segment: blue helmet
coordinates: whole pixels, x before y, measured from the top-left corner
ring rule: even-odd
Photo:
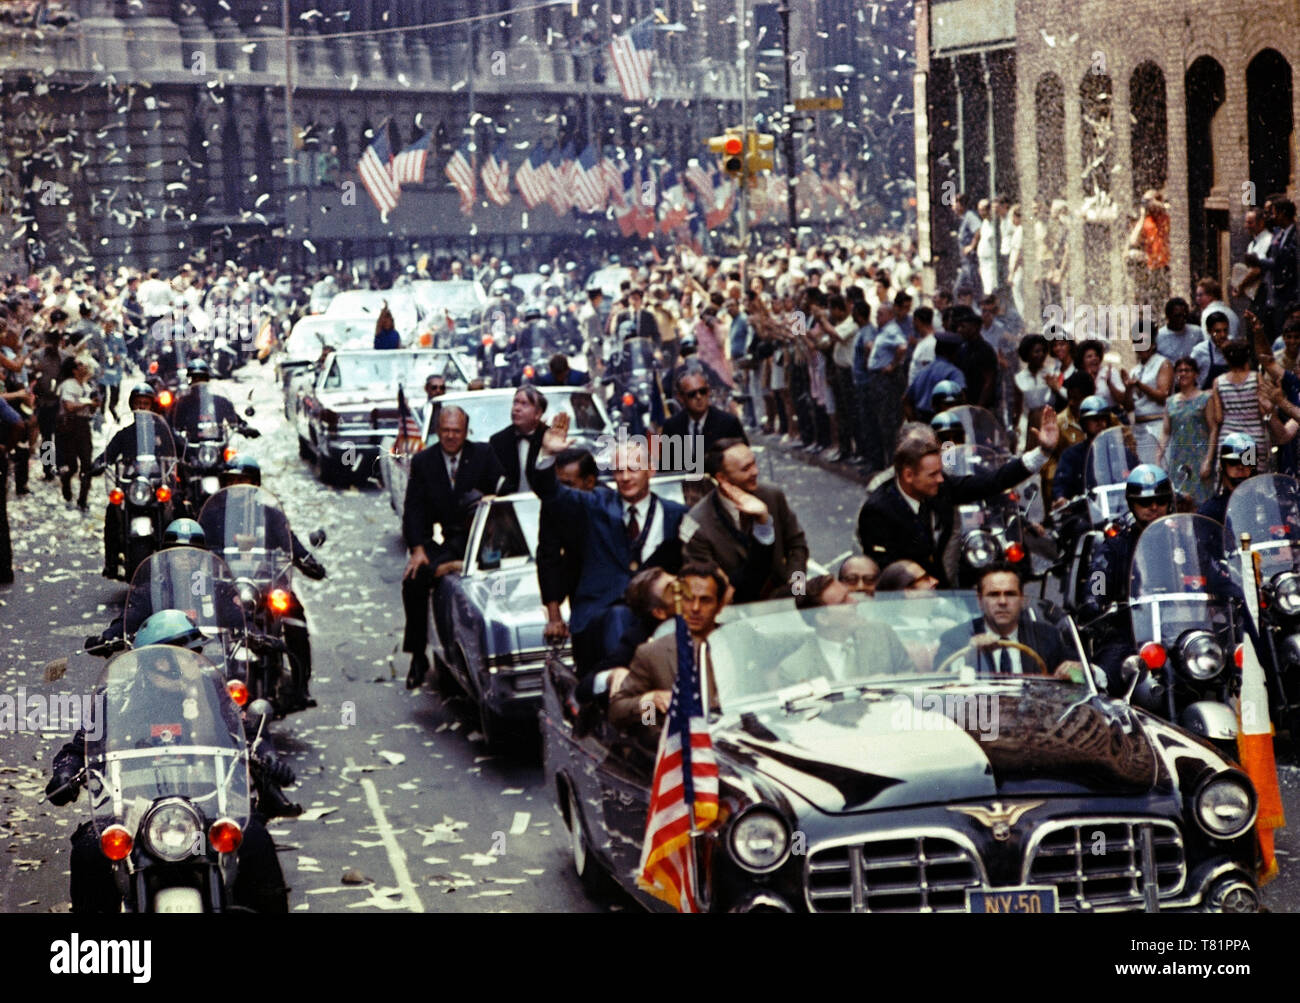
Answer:
[[[245,483],[244,479],[256,486],[261,486],[261,474],[260,465],[255,458],[243,455],[237,455],[228,462],[221,475],[221,482],[223,487],[228,486],[233,483]]]
[[[1167,473],[1161,468],[1153,464],[1144,463],[1135,467],[1126,480],[1125,497],[1131,511],[1136,503],[1172,505],[1173,493],[1172,483]]]
[[[960,417],[950,411],[937,413],[931,420],[930,425],[940,442],[948,441],[963,444],[965,439],[965,429]]]
[[[195,359],[188,363],[186,369],[188,378],[191,383],[208,382],[211,378],[211,368],[205,359]]]
[[[940,380],[934,387],[931,394],[931,408],[937,413],[952,407],[961,405],[965,403],[964,389],[955,380]]]
[[[188,546],[202,549],[206,547],[206,540],[204,532],[201,526],[197,521],[186,518],[180,518],[172,521],[165,529],[163,538],[164,548],[176,546]]]
[[[195,651],[200,651],[204,640],[202,633],[186,613],[178,609],[166,609],[153,614],[145,620],[136,633],[133,643],[135,648],[156,644],[169,645],[188,648]]]
[[[1237,432],[1230,432],[1221,439],[1218,446],[1218,455],[1221,466],[1228,463],[1253,468],[1258,466],[1257,447],[1255,441],[1250,435]]]
[[[1110,406],[1103,397],[1094,394],[1084,398],[1080,405],[1078,417],[1080,421],[1086,418],[1109,418],[1111,411]]]

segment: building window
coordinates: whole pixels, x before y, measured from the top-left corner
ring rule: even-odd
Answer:
[[[1188,188],[1189,214],[1188,218],[1190,279],[1220,274],[1220,236],[1227,228],[1227,199],[1225,192],[1213,193],[1217,174],[1215,132],[1224,130],[1227,122],[1217,121],[1226,97],[1225,75],[1222,67],[1213,57],[1201,56],[1185,72]]]
[[[1162,190],[1166,184],[1168,163],[1166,90],[1163,72],[1154,62],[1144,62],[1134,70],[1129,83],[1131,124],[1130,147],[1133,193],[1135,202],[1149,189]]]
[[[1293,116],[1292,105],[1292,71],[1285,58],[1272,48],[1263,50],[1252,59],[1246,70],[1249,163],[1249,176],[1255,190],[1254,204],[1260,205],[1268,195],[1284,192],[1290,188],[1293,174],[1292,155]]]
[[[1055,73],[1048,73],[1039,78],[1035,91],[1035,123],[1036,129],[1038,186],[1037,195],[1041,202],[1048,205],[1055,200],[1064,198],[1066,189],[1065,150],[1065,122],[1064,89],[1061,79]]]
[[[241,140],[237,121],[232,111],[225,123],[222,135],[223,201],[225,212],[230,215],[239,214],[243,174]]]

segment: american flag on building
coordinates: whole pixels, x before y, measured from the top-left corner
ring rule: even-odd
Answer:
[[[603,212],[606,206],[607,178],[594,146],[589,144],[575,163],[574,170],[574,203],[580,211],[591,213]]]
[[[418,139],[394,158],[391,171],[394,179],[398,186],[406,184],[422,184],[424,180],[427,158],[430,142],[430,135],[427,131]]]
[[[638,211],[637,198],[639,191],[636,169],[629,163],[622,172],[621,185],[623,192],[614,211],[615,220],[623,237],[630,238],[637,232],[636,215]]]
[[[490,200],[501,207],[507,205],[511,200],[509,188],[510,173],[505,145],[501,143],[486,159],[481,172],[485,192]]]
[[[653,165],[646,163],[641,168],[637,180],[634,204],[637,210],[634,217],[636,231],[641,238],[646,239],[655,234],[659,196],[658,180]]]
[[[525,205],[530,210],[546,200],[550,192],[549,174],[544,168],[547,164],[546,154],[539,143],[533,149],[528,157],[515,173],[515,181]]]
[[[624,205],[623,188],[623,172],[618,160],[611,158],[607,150],[600,160],[600,167],[606,188],[606,194],[608,201],[620,206]]]
[[[651,96],[651,72],[653,60],[653,30],[648,23],[631,28],[629,32],[615,37],[609,47],[609,54],[619,80],[623,98],[627,102],[647,102]]]
[[[548,165],[549,175],[552,180],[548,199],[549,203],[558,216],[565,216],[573,206],[570,198],[572,167],[572,146],[566,145],[563,152],[557,148],[553,153]]]
[[[357,166],[357,171],[363,186],[381,213],[385,215],[396,207],[400,194],[400,189],[391,172],[391,150],[387,135],[387,121],[376,132],[375,137],[362,156]]]
[[[661,232],[667,233],[685,224],[689,210],[687,204],[685,191],[675,169],[669,167],[661,177],[661,202],[659,220]]]
[[[708,827],[718,818],[718,770],[701,696],[700,671],[695,657],[694,644],[682,616],[676,617],[677,671],[667,718],[661,735],[653,778],[645,837],[637,882],[639,887],[684,912],[700,912],[699,893],[700,884],[691,832]]]
[[[476,194],[476,187],[473,154],[467,142],[455,151],[445,167],[445,174],[461,196],[460,211],[466,215],[471,215]]]

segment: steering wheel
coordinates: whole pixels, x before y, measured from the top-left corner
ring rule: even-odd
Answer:
[[[999,648],[1014,648],[1032,657],[1039,667],[1040,673],[1045,676],[1050,675],[1044,660],[1036,651],[1021,642],[1004,639],[999,639],[988,646]],[[949,655],[934,671],[935,674],[942,673],[949,665],[968,652],[977,649],[973,641]]]

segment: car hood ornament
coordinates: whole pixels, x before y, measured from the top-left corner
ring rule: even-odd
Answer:
[[[1011,828],[1027,812],[1044,804],[1043,800],[1006,805],[999,801],[995,801],[987,807],[981,806],[952,806],[947,810],[966,814],[992,830],[994,840],[1005,841],[1010,837]]]

